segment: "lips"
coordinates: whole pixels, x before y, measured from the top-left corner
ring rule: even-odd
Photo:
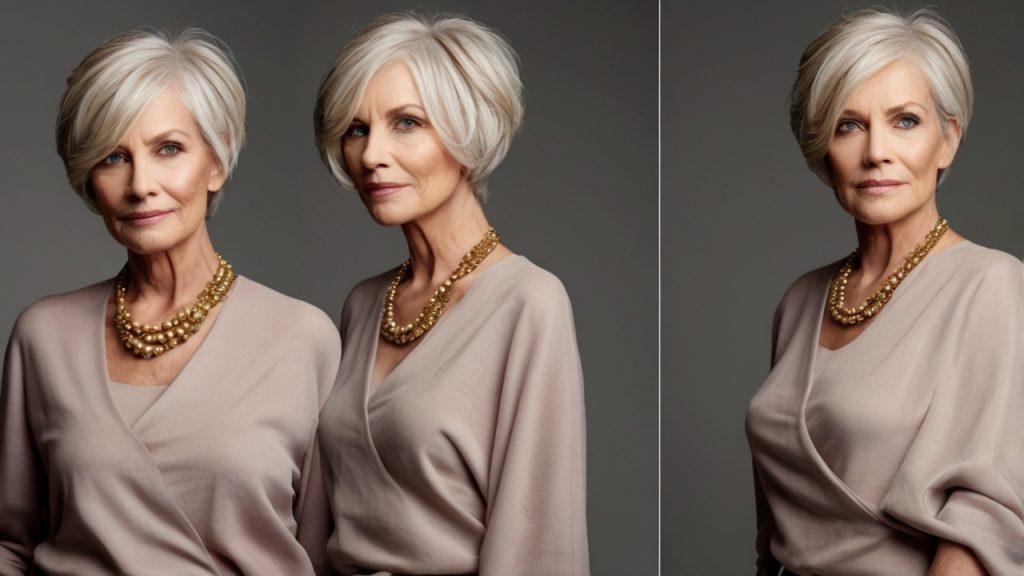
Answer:
[[[123,222],[134,227],[143,227],[152,225],[160,222],[168,215],[172,213],[172,210],[150,210],[144,211],[133,212],[118,218]]]
[[[366,195],[372,198],[377,198],[387,196],[395,193],[408,186],[405,184],[393,182],[373,182],[364,184],[363,188]]]
[[[905,184],[900,181],[889,179],[869,179],[857,183],[855,187],[861,192],[870,195],[883,195]]]

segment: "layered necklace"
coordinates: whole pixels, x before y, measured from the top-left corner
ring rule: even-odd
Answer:
[[[845,261],[832,280],[829,293],[828,306],[831,317],[842,326],[855,326],[877,315],[884,306],[892,297],[896,289],[906,277],[925,257],[938,242],[949,227],[946,218],[940,217],[937,223],[927,234],[923,242],[915,247],[896,270],[878,290],[857,307],[847,308],[845,302],[847,284],[855,263],[859,258],[859,250],[855,250]]]
[[[216,272],[198,296],[195,303],[182,309],[173,317],[167,321],[153,325],[136,323],[131,320],[131,314],[126,307],[126,287],[129,270],[127,263],[116,278],[115,285],[115,308],[113,321],[119,340],[135,355],[145,359],[155,358],[185,342],[194,334],[198,332],[211,309],[223,300],[236,277],[232,267],[224,258],[216,254],[219,264]]]
[[[411,268],[411,258],[405,261],[398,269],[390,284],[383,303],[380,326],[380,334],[387,341],[399,345],[403,345],[416,340],[432,328],[448,303],[454,283],[474,270],[500,243],[501,237],[492,226],[485,234],[482,240],[466,253],[455,270],[435,291],[414,321],[403,325],[396,320],[394,308],[398,286],[409,276]]]

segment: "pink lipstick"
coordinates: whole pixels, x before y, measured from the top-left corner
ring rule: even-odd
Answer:
[[[879,180],[873,179],[867,179],[856,184],[856,188],[861,192],[870,195],[884,195],[903,185],[903,182],[890,179],[883,179]]]
[[[366,195],[372,198],[378,198],[391,195],[406,187],[406,185],[404,184],[392,182],[370,182],[372,183],[367,183],[363,186]]]
[[[151,210],[143,211],[133,212],[119,218],[120,220],[133,227],[146,227],[160,222],[174,211],[168,210]]]

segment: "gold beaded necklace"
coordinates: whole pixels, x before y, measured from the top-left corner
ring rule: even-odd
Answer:
[[[382,307],[380,333],[385,340],[394,344],[403,345],[415,340],[427,332],[433,327],[449,300],[453,284],[460,279],[473,271],[500,243],[501,237],[492,226],[485,234],[482,240],[464,256],[456,269],[437,289],[414,321],[404,325],[399,324],[395,317],[394,307],[398,285],[407,278],[411,265],[411,259],[406,260],[399,268],[390,284]]]
[[[921,244],[917,245],[877,292],[871,295],[861,304],[855,308],[845,308],[846,288],[854,263],[859,257],[859,250],[855,250],[838,270],[831,283],[828,304],[831,317],[842,326],[853,326],[861,323],[877,314],[892,297],[896,289],[906,277],[925,257],[938,242],[948,228],[948,221],[941,216],[934,228],[930,230]]]
[[[125,298],[128,273],[128,264],[121,270],[115,282],[115,309],[113,321],[119,340],[135,355],[145,359],[155,358],[185,342],[198,331],[211,309],[224,299],[236,276],[231,265],[220,255],[216,254],[219,263],[217,271],[198,296],[195,304],[184,308],[168,321],[152,325],[131,322],[131,314],[126,308]]]

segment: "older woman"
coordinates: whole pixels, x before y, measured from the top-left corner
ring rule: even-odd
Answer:
[[[966,60],[954,32],[933,12],[922,10],[905,17],[877,9],[851,13],[828,28],[805,51],[791,97],[791,126],[811,168],[833,189],[840,206],[853,218],[859,245],[850,257],[802,276],[784,295],[774,320],[772,372],[749,406],[747,425],[758,491],[758,574],[893,575],[1024,574],[1024,372],[1024,292],[1021,263],[1009,255],[973,244],[954,232],[937,208],[936,189],[952,162],[971,116],[972,88]]]
[[[461,17],[429,19],[391,14],[373,22],[348,43],[321,85],[315,116],[317,141],[327,166],[341,183],[355,189],[377,224],[401,227],[411,255],[403,265],[356,285],[346,301],[340,325],[345,349],[337,383],[321,415],[319,432],[336,531],[328,546],[331,563],[344,574],[584,575],[588,573],[582,380],[569,301],[558,279],[505,247],[483,212],[487,177],[501,161],[522,118],[521,86],[514,52],[494,31]]]
[[[127,263],[116,278],[32,304],[18,319],[7,352],[0,409],[0,574],[97,575],[122,574],[311,574],[327,571],[325,549],[329,523],[315,440],[318,412],[336,376],[341,347],[331,321],[320,311],[239,276],[213,248],[205,223],[221,198],[243,140],[245,96],[229,52],[214,37],[194,28],[171,38],[148,32],[129,32],[110,39],[87,56],[69,77],[57,124],[57,144],[72,186],[90,208],[99,213],[113,238],[127,249]]]

